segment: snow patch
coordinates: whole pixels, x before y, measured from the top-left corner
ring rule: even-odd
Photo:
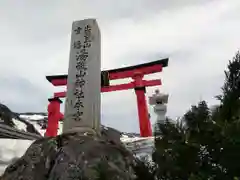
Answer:
[[[122,135],[120,139],[121,139],[121,141],[126,143],[130,142],[143,141],[148,140],[152,140],[155,138],[153,137],[129,137],[125,135]]]
[[[48,116],[39,115],[36,114],[32,115],[20,115],[20,118],[28,119],[34,121],[32,120],[38,121],[36,120],[41,120],[47,117]]]
[[[0,160],[7,163],[3,164],[0,164],[0,175],[3,173],[8,164],[10,164],[13,159],[15,158],[19,158],[25,153],[26,149],[30,146],[33,141],[28,140],[24,140],[8,139],[1,139],[0,142]]]
[[[32,124],[37,131],[43,136],[44,136],[46,130],[45,129],[41,129],[43,128],[35,121],[27,121]]]
[[[26,133],[27,129],[27,125],[25,123],[13,118],[12,120],[15,126],[18,130],[25,131]]]
[[[63,128],[63,122],[61,122],[63,121],[59,122],[58,135],[62,134]]]

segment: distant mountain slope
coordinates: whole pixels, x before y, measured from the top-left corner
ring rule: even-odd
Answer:
[[[39,131],[35,128],[33,124],[23,118],[20,117],[18,113],[12,112],[6,105],[0,104],[0,124],[3,124],[22,131],[33,133],[40,135]]]
[[[14,127],[15,125],[13,121],[13,119],[18,117],[16,113],[12,112],[8,107],[2,104],[0,104],[0,114],[1,124],[3,124],[7,125],[11,127]]]
[[[47,115],[47,113],[45,112],[26,112],[22,113],[17,113],[20,115],[31,115],[29,116],[34,115],[38,115],[44,117],[48,116]]]

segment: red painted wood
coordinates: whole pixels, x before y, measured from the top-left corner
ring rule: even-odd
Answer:
[[[124,84],[116,85],[112,85],[108,87],[103,87],[101,88],[101,92],[107,92],[123,90],[127,90],[132,89],[136,87],[140,87],[133,84],[135,83],[133,82]],[[161,85],[161,81],[160,79],[158,80],[142,80],[143,82],[143,86],[147,87],[150,86],[154,86]],[[62,98],[66,97],[66,91],[62,91],[64,92],[58,92],[54,93],[54,97]]]
[[[160,79],[156,80],[143,80],[143,83],[145,87],[155,86],[160,85],[162,85],[162,83]]]
[[[66,91],[62,91],[64,92],[56,92],[54,93],[54,97],[63,98],[67,97],[66,96]]]
[[[54,79],[56,80],[52,80],[51,83],[55,86],[63,86],[67,85],[67,79]]]
[[[117,79],[130,78],[132,77],[137,73],[135,72],[140,73],[144,75],[145,74],[150,74],[160,72],[162,71],[162,65],[158,64],[157,64],[150,67],[144,67],[137,69],[133,70],[129,70],[121,72],[110,72],[109,75],[109,80],[115,80]],[[67,85],[67,78],[63,78],[65,79],[55,79],[50,82],[55,86],[62,86]]]
[[[129,82],[131,83],[120,84],[118,85],[114,85],[103,87],[101,88],[101,92],[108,92],[115,91],[124,90],[133,89],[135,86],[133,82]]]
[[[117,72],[109,73],[109,79],[112,80],[128,78],[130,78],[134,76],[136,72],[140,72],[142,74],[147,75],[145,74],[150,74],[160,72],[162,71],[162,66],[161,64],[157,64],[149,67],[144,67],[137,69],[129,70],[121,72]]]
[[[59,121],[62,117],[63,119],[63,115],[60,111],[60,101],[56,100],[53,100],[52,102],[51,100],[48,106],[48,123],[46,131],[45,136],[49,137],[53,137],[57,136],[58,127]]]
[[[145,93],[144,89],[136,89],[135,91],[137,99],[138,114],[139,118],[140,133],[141,137],[147,137],[152,136],[152,132],[151,125],[149,118],[147,106],[145,97]]]

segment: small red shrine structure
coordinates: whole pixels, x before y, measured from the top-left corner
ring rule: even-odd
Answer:
[[[168,58],[138,65],[115,69],[103,71],[101,73],[101,92],[107,92],[134,89],[137,99],[138,114],[139,118],[140,133],[142,137],[152,136],[151,124],[150,122],[145,95],[146,87],[150,86],[154,86],[161,85],[161,79],[151,80],[144,80],[144,75],[152,74],[154,73],[161,72],[163,68],[168,66]],[[55,75],[53,76],[46,76],[46,79],[55,86],[67,86],[67,75]],[[66,92],[55,92],[53,100],[51,99],[49,106],[54,103],[60,103],[62,102],[58,99],[66,97]],[[132,82],[121,84],[115,85],[111,85],[110,82],[112,80],[123,79],[125,78],[132,78],[133,80]],[[55,110],[60,112],[59,108],[55,105],[56,106]],[[49,122],[51,119],[49,116]]]

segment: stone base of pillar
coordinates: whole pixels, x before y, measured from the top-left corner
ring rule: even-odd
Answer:
[[[85,134],[86,132],[86,135],[99,136],[102,134],[98,133],[99,131],[96,130],[89,127],[90,128],[86,127],[76,127],[74,128],[69,129],[65,131],[64,130],[64,134],[76,133]]]

